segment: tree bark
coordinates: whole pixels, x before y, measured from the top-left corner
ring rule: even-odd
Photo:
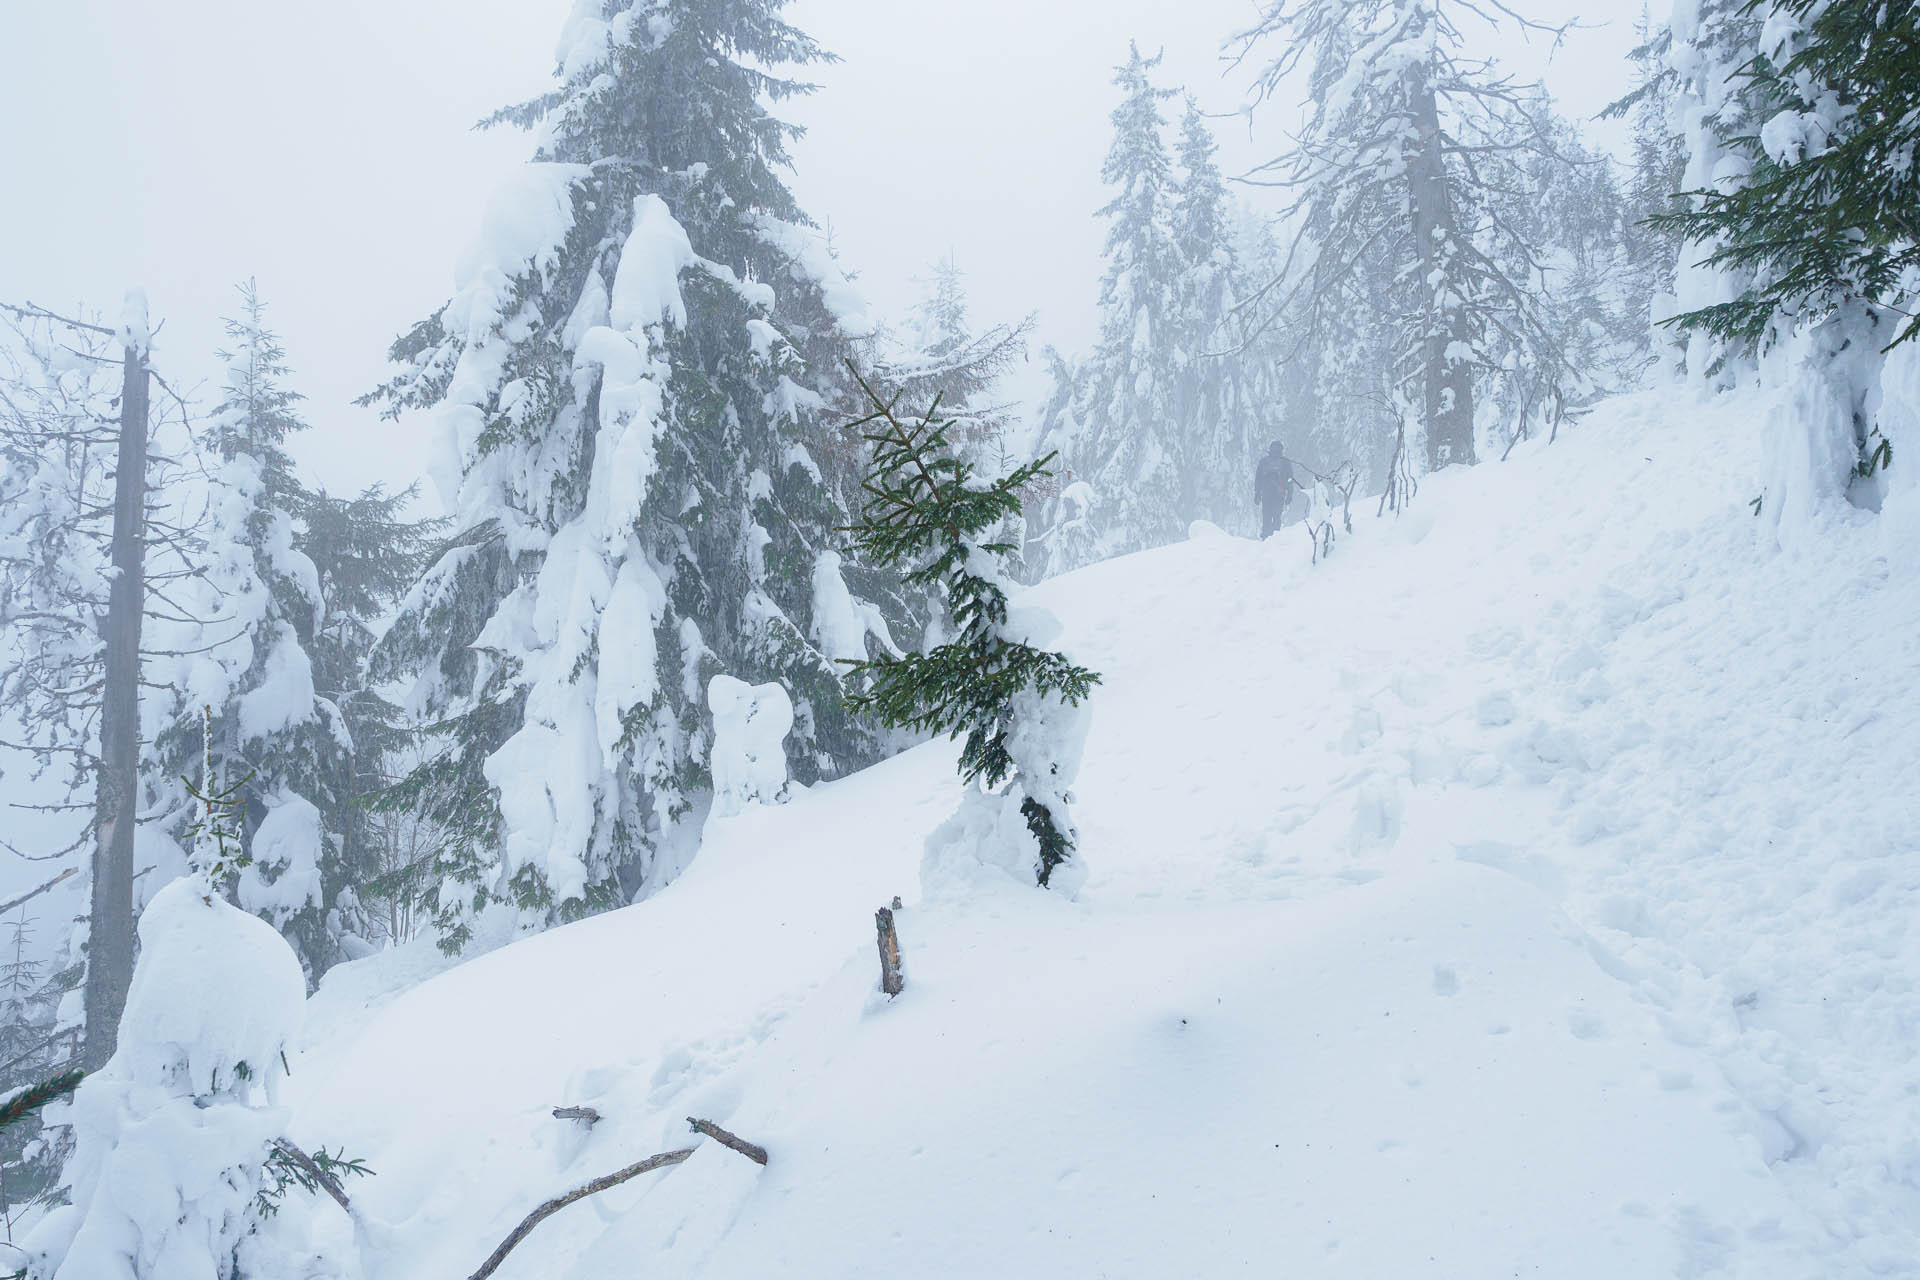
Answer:
[[[103,629],[105,664],[101,727],[101,761],[96,793],[97,844],[94,852],[87,971],[84,996],[85,1037],[81,1063],[90,1071],[103,1066],[113,1053],[134,964],[133,855],[137,805],[139,745],[139,661],[144,602],[144,570],[149,372],[145,347],[125,347],[111,553],[114,570]]]
[[[1468,338],[1454,270],[1459,234],[1446,176],[1436,97],[1424,66],[1410,70],[1409,95],[1417,142],[1408,169],[1414,236],[1421,265],[1423,298],[1421,356],[1428,469],[1475,462],[1473,389],[1470,365],[1452,358],[1455,343],[1467,344]]]
[[[904,973],[894,913],[891,908],[883,907],[876,912],[877,942],[881,968],[881,990],[890,997],[898,996],[904,988]]]

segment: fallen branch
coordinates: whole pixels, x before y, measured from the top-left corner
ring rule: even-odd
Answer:
[[[521,1221],[469,1280],[487,1280],[499,1267],[511,1251],[541,1222],[574,1202],[610,1189],[645,1173],[684,1163],[698,1148],[690,1147],[660,1153],[613,1173],[596,1179],[538,1206]],[[689,1117],[689,1123],[696,1130],[764,1166],[769,1158],[764,1149],[746,1141],[710,1122]]]
[[[693,1130],[716,1141],[764,1167],[768,1162],[769,1156],[764,1148],[747,1141],[709,1121],[688,1117],[689,1124]]]
[[[552,1114],[555,1119],[574,1120],[582,1122],[590,1128],[602,1118],[595,1108],[580,1106],[564,1106],[552,1108]]]
[[[292,1162],[351,1216],[353,1212],[348,1197],[339,1181],[327,1172],[303,1150],[285,1138],[274,1138],[270,1144]]]
[[[682,1163],[694,1153],[695,1148],[690,1148],[660,1153],[616,1172],[594,1180],[574,1190],[544,1203],[528,1214],[472,1276],[469,1280],[485,1280],[495,1272],[510,1252],[541,1222],[571,1203],[614,1187],[642,1174]]]

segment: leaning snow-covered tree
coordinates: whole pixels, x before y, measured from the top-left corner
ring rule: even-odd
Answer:
[[[1427,468],[1476,461],[1477,407],[1486,382],[1517,358],[1562,396],[1580,394],[1579,379],[1541,297],[1551,286],[1551,245],[1530,242],[1515,214],[1539,195],[1524,179],[1524,156],[1576,162],[1558,151],[1545,96],[1465,53],[1461,22],[1487,19],[1492,12],[1462,0],[1266,0],[1259,21],[1233,41],[1243,59],[1277,46],[1255,75],[1254,98],[1265,100],[1306,70],[1309,116],[1294,148],[1263,167],[1263,179],[1290,192],[1295,242],[1267,306],[1291,311],[1310,333],[1351,327],[1359,315],[1366,345],[1380,350],[1389,385],[1367,392],[1382,403],[1408,399],[1419,408]],[[1325,350],[1352,350],[1351,343],[1321,341]]]
[[[490,204],[453,300],[394,344],[401,372],[375,395],[393,410],[431,409],[441,438],[435,479],[456,522],[449,544],[410,595],[376,655],[375,675],[416,677],[411,709],[433,721],[436,753],[402,785],[444,830],[431,893],[444,944],[459,946],[488,901],[512,902],[525,928],[624,902],[689,856],[708,789],[706,687],[713,674],[789,686],[797,720],[788,741],[790,775],[805,784],[872,760],[880,742],[844,705],[840,671],[814,639],[819,594],[846,597],[905,622],[905,599],[851,560],[817,573],[851,511],[860,459],[833,427],[832,403],[847,399],[839,362],[867,325],[846,279],[780,177],[796,130],[768,110],[811,87],[781,72],[828,56],[780,16],[784,0],[579,0],[562,33],[555,88],[494,118],[538,131],[536,155]]]

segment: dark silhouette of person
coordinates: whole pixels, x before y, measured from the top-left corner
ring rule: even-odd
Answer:
[[[1263,539],[1278,530],[1282,523],[1292,489],[1303,488],[1295,478],[1293,463],[1285,457],[1283,443],[1277,440],[1271,443],[1267,453],[1258,464],[1254,484],[1255,499],[1261,510]]]

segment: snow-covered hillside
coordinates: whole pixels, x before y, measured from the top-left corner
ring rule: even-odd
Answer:
[[[1356,513],[1357,532],[1316,567],[1297,527],[1262,545],[1214,534],[1049,581],[1031,597],[1059,612],[1071,656],[1102,671],[1076,809],[1091,879],[1076,902],[1004,879],[921,902],[920,846],[957,802],[950,747],[938,743],[773,807],[717,821],[688,872],[643,904],[504,947],[403,990],[427,954],[397,952],[333,970],[310,1005],[307,1053],[293,1063],[293,1138],[365,1158],[378,1175],[350,1188],[369,1219],[367,1280],[467,1276],[534,1204],[686,1139],[687,1115],[713,1118],[772,1152],[764,1170],[709,1142],[686,1163],[568,1208],[532,1233],[498,1273],[509,1278],[1023,1276],[1842,1277],[1920,1273],[1920,625],[1920,593],[1906,573],[1920,512],[1845,521],[1780,551],[1748,505],[1760,488],[1757,394],[1700,402],[1669,391],[1612,402],[1554,446],[1523,446],[1511,462],[1435,476],[1399,522]],[[877,995],[872,911],[898,894],[909,983],[894,1002]],[[570,1103],[604,1116],[592,1130],[549,1113]]]

